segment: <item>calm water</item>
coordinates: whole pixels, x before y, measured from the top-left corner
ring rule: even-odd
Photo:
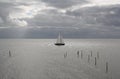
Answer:
[[[66,45],[64,46],[55,46],[54,43],[57,40],[53,39],[0,39],[0,79],[120,79],[120,39],[66,39],[65,41]],[[106,62],[108,62],[108,73],[106,73]],[[95,56],[97,60],[96,65],[95,67],[95,65]],[[9,56],[9,49],[11,53],[11,56]],[[77,55],[77,51],[79,51],[79,55]],[[89,56],[89,61],[88,58],[88,54]],[[82,51],[82,55],[81,57],[81,53]],[[92,51],[92,55],[91,57],[91,53]],[[96,53],[99,52],[98,54]]]

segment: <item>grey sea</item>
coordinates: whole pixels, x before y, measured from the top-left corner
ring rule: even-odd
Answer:
[[[55,46],[54,44],[56,40],[57,39],[0,39],[0,79],[120,79],[120,39],[64,39],[66,45],[64,46]]]

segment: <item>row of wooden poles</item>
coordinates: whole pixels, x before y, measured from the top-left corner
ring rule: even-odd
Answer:
[[[94,65],[97,66],[97,59],[99,59],[100,55],[99,57],[99,52],[97,52],[97,55],[94,59]],[[81,60],[83,57],[83,50],[81,50],[81,54],[78,50],[77,53],[77,57],[81,56]],[[93,55],[93,54],[92,50],[88,56],[88,63],[90,63],[90,59]],[[108,66],[108,62],[106,62],[105,71],[105,73],[108,73],[109,67]],[[67,56],[67,52],[65,53],[64,54],[64,58],[68,57]]]
[[[81,49],[81,54],[80,56],[80,52],[78,50],[77,53],[77,57],[81,56],[81,57],[82,60],[83,56],[83,51]],[[97,58],[99,59],[99,52],[97,52],[97,57],[96,56],[95,59],[94,64],[96,67],[97,63]],[[92,50],[89,56],[88,54],[88,64],[90,61],[90,57],[94,56],[93,55],[93,53]],[[108,62],[106,62],[105,71],[107,74],[108,72]],[[8,53],[10,58],[12,55],[11,51],[10,52],[10,49]],[[67,51],[64,55],[64,58],[68,57],[67,56]]]

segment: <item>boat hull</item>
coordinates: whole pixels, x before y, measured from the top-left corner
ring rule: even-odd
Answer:
[[[62,46],[66,44],[64,43],[55,43],[55,45],[60,46]]]

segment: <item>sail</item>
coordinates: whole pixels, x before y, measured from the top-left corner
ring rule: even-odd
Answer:
[[[59,32],[58,40],[57,38],[57,43],[63,43],[63,38]]]

